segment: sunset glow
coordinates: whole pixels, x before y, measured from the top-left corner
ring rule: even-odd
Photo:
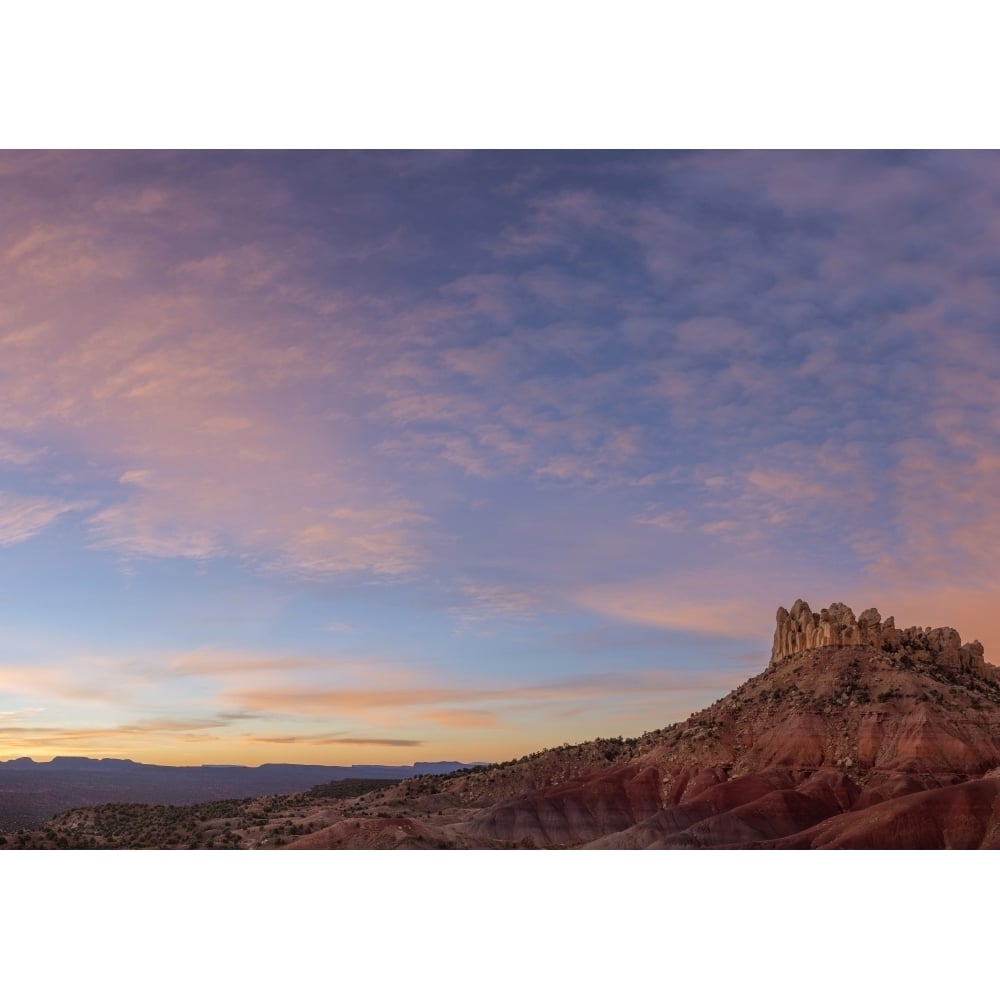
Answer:
[[[0,153],[0,759],[71,754],[176,763],[491,761],[594,736],[635,735],[687,716],[767,665],[775,607],[796,600],[878,608],[901,624],[952,625],[1000,657],[995,554],[1000,546],[1000,284],[1000,157],[990,154]]]

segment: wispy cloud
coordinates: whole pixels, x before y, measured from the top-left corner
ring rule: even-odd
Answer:
[[[163,672],[168,675],[224,678],[266,674],[278,681],[306,673],[320,671],[327,675],[352,676],[389,666],[385,660],[374,657],[333,657],[329,656],[273,655],[245,650],[217,649],[208,648],[181,652],[167,655]]]
[[[8,441],[0,440],[0,464],[23,465],[31,464],[44,455],[44,449],[26,449],[18,446]]]
[[[28,497],[18,496],[7,493],[0,493],[0,546],[8,546],[23,542],[38,534],[58,519],[61,515],[87,508],[89,504],[77,502],[69,502],[52,497]]]
[[[654,504],[648,504],[642,512],[633,516],[633,521],[638,524],[649,525],[669,532],[678,532],[684,529],[687,518],[683,512],[664,510],[660,509]]]
[[[766,597],[727,590],[691,580],[687,583],[666,578],[639,581],[582,589],[574,595],[581,606],[610,618],[682,632],[746,638],[759,638],[764,623],[769,622],[773,614],[772,602]],[[713,534],[725,530],[720,526]]]
[[[133,749],[159,745],[164,737],[194,743],[199,743],[219,738],[206,731],[218,729],[225,723],[208,720],[148,720],[109,727],[86,727],[34,726],[28,725],[0,726],[0,747],[15,747],[23,751],[41,748],[71,748],[76,752],[92,753],[106,751],[128,752]]]
[[[0,691],[8,698],[12,696],[44,700],[47,705],[55,701],[78,704],[119,706],[132,704],[138,690],[146,686],[144,679],[129,669],[129,663],[102,658],[80,660],[71,667],[39,663],[0,662]]]
[[[533,684],[511,685],[497,688],[424,686],[381,688],[335,688],[313,685],[287,685],[280,688],[245,688],[228,690],[224,695],[231,703],[252,711],[299,718],[373,718],[400,724],[414,720],[434,721],[448,728],[496,728],[507,713],[533,711],[555,702],[579,706],[592,702],[606,702],[611,697],[621,699],[643,698],[654,692],[662,694],[692,691],[710,691],[732,682],[734,675],[728,675],[659,671],[621,671],[613,673],[584,675]]]
[[[480,709],[458,708],[451,708],[432,711],[417,713],[416,720],[428,722],[437,728],[481,731],[489,729],[499,729],[503,726],[500,718],[496,713]]]
[[[333,735],[315,734],[305,735],[265,735],[249,737],[250,742],[282,744],[301,744],[313,746],[334,746],[417,747],[422,746],[424,741],[418,740],[375,737],[348,737]]]
[[[502,585],[468,582],[461,587],[462,601],[448,608],[451,613],[468,622],[488,621],[496,618],[519,619],[530,619],[540,610],[541,602],[537,596],[527,592]]]

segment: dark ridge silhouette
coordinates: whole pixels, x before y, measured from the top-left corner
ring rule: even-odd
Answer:
[[[144,764],[125,759],[61,756],[43,764],[24,757],[0,763],[0,833],[36,826],[70,808],[116,802],[170,805],[182,805],[219,800],[301,792],[325,782],[355,779],[401,779],[421,775],[443,774],[466,766],[459,762],[422,762],[412,765],[365,765],[339,766],[269,763],[258,766],[173,766]]]

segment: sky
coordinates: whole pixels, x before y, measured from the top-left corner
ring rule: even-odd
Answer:
[[[776,607],[804,597],[816,610],[836,600],[895,616],[898,625],[952,625],[999,657],[1000,534],[1000,156],[980,153],[540,152],[0,153],[0,759],[74,754],[168,763],[407,763],[417,760],[493,761],[598,736],[635,735],[687,717],[767,665]]]

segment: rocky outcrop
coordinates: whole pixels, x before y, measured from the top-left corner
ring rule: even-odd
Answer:
[[[948,668],[964,670],[983,676],[994,676],[996,668],[985,661],[983,645],[977,640],[963,644],[957,630],[947,627],[928,629],[916,626],[901,630],[896,628],[893,616],[883,620],[877,609],[871,607],[856,618],[851,608],[837,601],[815,614],[804,600],[797,599],[789,611],[782,607],[778,608],[771,660],[772,665],[796,653],[827,647],[867,646],[926,664],[936,663]]]
[[[840,603],[835,603],[818,613],[813,613],[805,601],[797,599],[789,612],[781,606],[777,612],[777,622],[771,660],[772,664],[790,655],[827,646],[855,646],[871,640],[879,626],[882,617],[874,609],[864,612],[865,634],[863,639],[861,625],[850,608]]]

